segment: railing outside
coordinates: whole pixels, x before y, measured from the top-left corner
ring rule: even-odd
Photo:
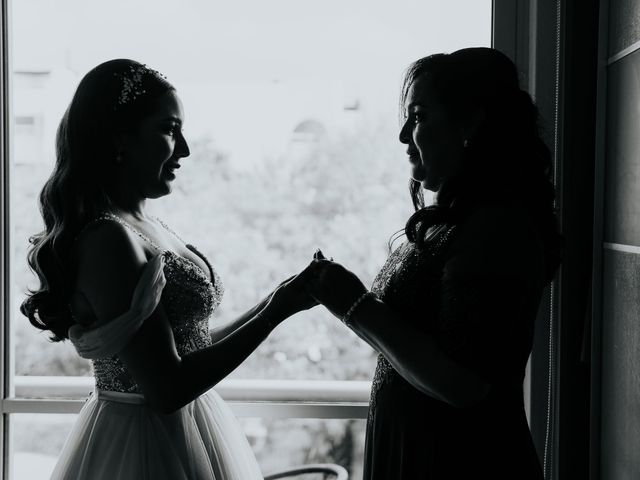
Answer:
[[[286,418],[366,418],[371,383],[366,381],[269,380],[256,379],[250,380],[227,379],[222,381],[214,388],[230,405],[236,415],[243,417]],[[4,400],[2,409],[4,413],[77,413],[94,387],[93,377],[20,376],[14,377],[15,396]]]

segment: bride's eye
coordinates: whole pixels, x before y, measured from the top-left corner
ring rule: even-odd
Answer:
[[[424,120],[425,116],[424,112],[423,112],[419,110],[415,110],[410,113],[410,117],[411,123],[417,124]]]
[[[170,124],[172,125],[167,125],[165,128],[165,133],[168,135],[173,136],[171,137],[176,136],[181,129],[180,125],[174,124]]]

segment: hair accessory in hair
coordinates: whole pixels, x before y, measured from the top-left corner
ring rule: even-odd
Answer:
[[[159,72],[150,68],[145,64],[137,66],[130,66],[128,71],[121,73],[114,73],[114,76],[119,77],[122,81],[122,87],[115,106],[114,109],[116,109],[132,102],[147,91],[142,86],[143,75],[154,75],[164,79],[167,78]]]

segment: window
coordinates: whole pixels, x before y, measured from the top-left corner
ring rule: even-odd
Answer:
[[[90,364],[78,358],[69,342],[52,344],[23,318],[17,309],[27,288],[37,286],[25,262],[28,237],[43,228],[35,200],[53,165],[55,129],[82,75],[100,62],[117,57],[135,58],[163,72],[176,87],[185,107],[185,132],[192,154],[184,160],[171,196],[152,202],[148,206],[185,240],[199,247],[221,275],[227,292],[212,321],[225,323],[248,308],[287,277],[305,267],[316,248],[342,262],[369,285],[387,256],[387,242],[412,211],[406,184],[409,170],[402,145],[397,141],[398,123],[397,104],[402,71],[411,61],[428,54],[491,43],[491,1],[483,0],[412,2],[324,1],[319,9],[294,0],[231,2],[155,2],[153,11],[141,2],[115,1],[99,5],[67,0],[64,7],[37,0],[22,0],[11,5],[11,115],[10,200],[11,236],[10,316],[6,321],[12,360],[4,374],[15,389],[8,392],[3,412],[8,415],[14,478],[46,478],[72,420],[92,386]],[[245,428],[265,469],[274,469],[302,461],[339,461],[330,446],[339,438],[350,439],[349,469],[361,463],[363,425],[376,353],[320,307],[288,320],[218,388],[244,420]],[[273,444],[277,438],[280,465],[271,465]],[[301,433],[324,447],[312,449]],[[311,451],[324,451],[326,456],[309,457]]]

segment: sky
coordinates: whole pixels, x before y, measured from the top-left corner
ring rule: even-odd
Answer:
[[[14,0],[11,4],[11,59],[14,70],[47,71],[64,69],[67,73],[56,90],[45,95],[51,103],[42,105],[47,117],[59,118],[82,75],[97,64],[112,58],[132,58],[164,73],[177,88],[185,105],[187,125],[194,136],[214,136],[226,150],[240,148],[238,155],[244,158],[257,157],[261,151],[281,148],[294,125],[305,116],[338,125],[343,116],[341,106],[358,102],[363,108],[383,113],[394,122],[402,73],[412,60],[437,52],[450,52],[467,46],[490,45],[491,0],[225,0]],[[268,127],[260,132],[250,148],[242,130],[247,128],[247,120]]]
[[[13,19],[14,63],[17,68],[64,61],[72,69],[83,73],[101,61],[116,57],[135,58],[156,67],[177,80],[195,77],[220,80],[233,80],[250,78],[276,80],[282,77],[332,75],[334,71],[352,72],[357,65],[372,75],[404,67],[409,60],[432,53],[474,45],[482,38],[487,45],[490,40],[490,25],[483,19],[489,19],[491,4],[490,0],[228,0],[223,2],[214,0],[14,0],[11,5]]]

